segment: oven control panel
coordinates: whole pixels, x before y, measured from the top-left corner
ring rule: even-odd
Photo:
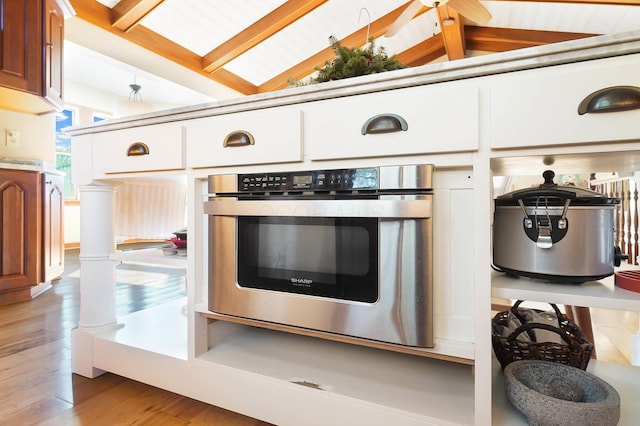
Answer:
[[[378,168],[356,168],[354,169],[343,169],[289,172],[246,174],[238,175],[238,189],[242,192],[274,192],[297,191],[330,191],[378,189]]]

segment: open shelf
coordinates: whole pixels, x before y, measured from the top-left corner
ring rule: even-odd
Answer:
[[[122,262],[140,263],[152,266],[168,267],[183,268],[187,269],[187,257],[182,255],[165,255],[165,254],[162,248],[146,248],[143,249],[117,250],[109,256],[110,259]]]
[[[187,360],[187,318],[185,314],[186,296],[169,302],[123,316],[118,318],[118,326],[95,335],[96,340],[105,343],[121,345],[163,355],[182,360]]]
[[[549,283],[542,281],[525,278],[516,278],[495,271],[492,275],[492,297],[512,299],[516,300],[520,299],[535,302],[549,302],[559,304],[628,311],[640,311],[640,294],[615,286],[613,276],[597,281],[586,282],[582,284]]]
[[[278,381],[285,385],[297,385],[308,388],[319,398],[328,397],[363,404],[375,409],[402,413],[430,424],[474,424],[474,378],[471,366],[327,340],[216,320],[209,325],[209,350],[197,359]]]
[[[637,396],[640,392],[640,367],[617,364],[605,361],[591,360],[587,368],[588,372],[609,383],[620,394],[621,408],[620,425],[627,425],[636,424],[640,416],[640,406],[637,402]],[[494,355],[492,364],[493,388],[493,424],[515,426],[529,424],[525,416],[509,403],[504,390],[504,377],[498,361]]]

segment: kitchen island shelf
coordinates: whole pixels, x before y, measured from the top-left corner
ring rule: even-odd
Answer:
[[[166,255],[162,248],[146,248],[143,249],[117,250],[109,256],[110,260],[132,263],[140,263],[152,266],[182,268],[187,268],[187,257],[180,255]]]
[[[628,311],[640,311],[640,294],[614,286],[614,275],[598,281],[592,281],[581,284],[551,283],[525,278],[516,278],[495,271],[492,276],[492,297],[519,300],[525,300],[533,302],[549,302],[559,304]]]
[[[637,403],[637,396],[640,391],[640,368],[636,367],[597,360],[591,360],[587,368],[588,372],[600,378],[610,384],[620,394],[620,418],[619,425],[635,425],[640,417],[640,407]],[[504,375],[497,360],[494,356],[492,365],[493,407],[493,424],[516,426],[529,424],[525,416],[512,406],[507,399],[504,387]]]
[[[287,424],[461,424],[474,424],[474,377],[469,366],[454,363],[299,335],[221,321],[215,321],[209,325],[209,339],[211,348],[196,359],[217,365],[223,365],[245,375],[253,375],[272,381],[294,393],[297,407],[291,414]],[[338,405],[326,412],[321,407],[329,401]],[[303,409],[298,404],[309,406]],[[269,394],[262,392],[262,398]]]

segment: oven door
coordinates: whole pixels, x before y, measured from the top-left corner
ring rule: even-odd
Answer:
[[[382,196],[367,200],[241,200],[231,197],[221,197],[205,202],[205,211],[209,216],[209,310],[216,313],[410,346],[433,347],[432,266],[432,195],[403,195]]]
[[[277,217],[260,217],[246,216],[237,218],[237,283],[240,287],[262,289],[372,303],[378,300],[378,218]]]

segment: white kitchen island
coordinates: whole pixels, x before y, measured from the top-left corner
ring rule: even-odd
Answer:
[[[640,31],[580,40],[257,95],[239,99],[108,121],[71,130],[73,149],[73,178],[81,193],[81,309],[79,326],[72,332],[73,372],[90,377],[109,371],[276,424],[289,425],[363,424],[378,425],[525,424],[524,418],[505,401],[491,348],[491,295],[561,303],[576,296],[590,306],[640,310],[637,300],[605,294],[581,294],[581,287],[525,289],[491,273],[492,176],[539,175],[547,168],[566,173],[640,170],[640,110],[577,115],[578,104],[593,91],[617,85],[640,86]],[[436,347],[428,352],[447,361],[260,328],[207,318],[207,219],[202,207],[207,196],[206,177],[211,174],[324,169],[414,163],[435,164],[434,262]],[[113,208],[115,187],[120,180],[180,174],[188,176],[188,289],[186,317],[181,314],[183,300],[120,318],[115,317]],[[595,362],[589,369],[618,388],[623,402],[622,425],[639,423],[640,409],[633,399],[640,391],[638,368]],[[382,112],[402,114],[409,123],[409,131],[366,140],[359,132],[364,118]],[[244,152],[222,149],[219,138],[235,127],[253,127],[262,141]]]

